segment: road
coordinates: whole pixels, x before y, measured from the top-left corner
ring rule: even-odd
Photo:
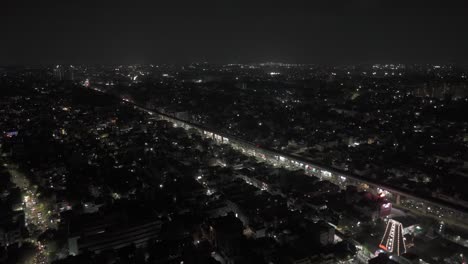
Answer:
[[[314,175],[320,177],[324,174],[328,174],[327,179],[341,186],[339,178],[343,177],[348,185],[352,182],[364,184],[385,190],[396,196],[405,197],[405,199],[414,202],[423,202],[426,207],[438,208],[442,211],[447,211],[443,214],[429,214],[424,211],[420,212],[427,217],[431,217],[437,220],[443,220],[466,230],[468,230],[468,226],[466,222],[468,218],[468,208],[462,207],[458,205],[432,197],[424,197],[400,188],[397,186],[393,186],[371,179],[349,173],[349,172],[326,166],[314,164],[305,158],[293,155],[265,147],[259,146],[253,142],[247,141],[232,135],[206,128],[201,125],[177,118],[139,105],[129,99],[116,96],[96,87],[90,87],[90,89],[113,96],[141,111],[145,112],[151,115],[155,115],[162,119],[168,120],[176,125],[189,129],[189,128],[198,130],[205,135],[209,135],[218,142],[221,138],[221,143],[227,143],[234,147],[243,149],[245,154],[270,160],[273,159],[276,166],[282,166],[287,168],[300,169],[304,169],[313,168],[317,170]]]
[[[26,226],[31,234],[31,238],[28,241],[36,246],[37,252],[28,263],[37,264],[44,264],[49,263],[48,257],[48,253],[45,246],[39,241],[35,237],[50,228],[56,228],[56,222],[52,217],[51,211],[47,211],[48,206],[39,199],[40,194],[37,190],[37,186],[32,185],[26,175],[17,169],[17,166],[8,163],[4,163],[11,177],[12,182],[21,189],[22,193]]]

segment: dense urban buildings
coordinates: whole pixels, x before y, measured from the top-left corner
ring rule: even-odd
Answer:
[[[136,1],[102,0],[3,1],[0,8],[0,198],[0,264],[467,264],[468,248],[468,76],[468,0],[326,0],[208,0]]]
[[[0,167],[0,263],[343,263],[464,263],[468,250],[468,199],[465,186],[468,173],[468,125],[465,113],[468,109],[468,71],[454,65],[413,65],[391,64],[340,66],[272,63],[219,65],[203,63],[185,65],[57,65],[46,67],[0,67]]]

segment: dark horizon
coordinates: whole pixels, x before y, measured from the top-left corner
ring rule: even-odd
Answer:
[[[0,64],[0,68],[6,68],[41,69],[49,67],[64,66],[78,66],[105,67],[123,66],[124,67],[141,65],[142,66],[151,66],[149,65],[164,67],[179,67],[191,65],[200,65],[204,64],[213,66],[240,65],[246,65],[273,66],[285,66],[289,65],[294,66],[313,66],[318,68],[325,67],[369,67],[375,65],[392,65],[415,66],[452,66],[456,68],[468,69],[468,63],[439,63],[435,62],[415,63],[389,62],[383,61],[355,63],[306,63],[308,62],[300,63],[285,61],[264,61],[242,62],[224,62],[196,61],[190,61],[192,62],[174,63],[159,63],[155,62],[133,63],[100,63],[96,62],[92,63],[71,63],[67,62],[57,63],[26,63],[22,64],[18,63],[6,64]],[[265,65],[270,64],[272,65]]]
[[[468,23],[468,4],[464,1],[413,1],[409,4],[402,1],[391,2],[362,0],[350,1],[337,0],[324,3],[295,0],[286,4],[279,1],[258,1],[251,3],[244,1],[205,1],[194,3],[190,1],[177,1],[169,3],[156,3],[148,1],[136,1],[129,4],[112,1],[101,1],[97,3],[86,1],[64,3],[59,1],[51,0],[38,3],[19,1],[3,3],[0,20],[6,26],[2,30],[3,40],[0,44],[0,65],[39,64],[182,64],[197,61],[207,61],[213,63],[247,63],[271,61],[279,61],[287,63],[321,64],[414,63],[455,64],[468,65],[468,35],[465,31]]]

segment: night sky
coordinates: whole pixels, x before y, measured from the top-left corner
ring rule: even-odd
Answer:
[[[468,1],[400,0],[335,0],[273,1],[215,0],[121,1],[98,0],[92,1],[56,0],[28,1],[10,0],[1,2],[0,11],[1,34],[0,43],[0,65],[14,64],[85,63],[183,63],[198,61],[206,61],[216,63],[241,63],[275,61],[298,63],[325,63],[329,64],[356,63],[468,63]]]

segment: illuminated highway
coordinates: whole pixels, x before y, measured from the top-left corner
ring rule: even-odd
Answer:
[[[367,190],[376,193],[384,192],[391,201],[398,207],[409,210],[424,217],[430,217],[438,221],[444,221],[462,228],[468,231],[468,208],[432,197],[423,197],[403,189],[360,176],[352,174],[349,172],[313,163],[304,158],[279,151],[259,146],[253,143],[222,132],[215,132],[200,125],[191,123],[138,105],[128,98],[119,98],[125,103],[132,105],[133,107],[149,114],[170,122],[185,129],[194,129],[200,132],[204,136],[211,139],[220,144],[228,144],[247,155],[252,156],[260,160],[270,163],[275,166],[279,166],[291,169],[299,169],[304,170],[306,174],[315,176],[323,180],[327,180],[345,189],[346,185],[365,186]],[[93,90],[103,93],[107,93],[100,89],[93,87]]]

